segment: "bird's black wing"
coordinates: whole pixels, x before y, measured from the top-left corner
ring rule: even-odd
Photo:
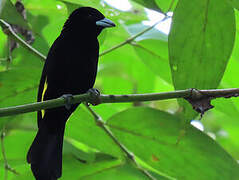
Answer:
[[[93,87],[97,71],[97,67],[99,48],[98,41],[89,42],[88,48],[86,44],[81,45],[75,41],[69,42],[60,36],[53,44],[50,50],[44,66],[40,82],[38,94],[38,101],[47,100],[57,98],[65,94],[79,94],[84,93],[89,89]],[[32,170],[35,176],[45,180],[48,177],[53,177],[57,178],[61,176],[62,170],[62,147],[65,124],[68,118],[78,105],[73,105],[70,111],[63,107],[44,110],[38,112],[38,123],[39,129],[36,137],[29,151],[27,159],[31,164]],[[52,161],[48,162],[49,158]]]

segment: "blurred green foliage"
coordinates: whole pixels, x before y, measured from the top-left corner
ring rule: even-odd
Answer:
[[[237,78],[239,66],[239,43],[238,4],[236,0],[222,0],[218,1],[196,0],[189,1],[185,0],[130,0],[132,6],[129,11],[123,11],[111,6],[102,0],[85,1],[81,0],[64,0],[58,1],[36,0],[22,0],[26,11],[26,21],[17,12],[14,5],[16,1],[2,0],[0,4],[0,17],[7,22],[31,29],[35,37],[35,42],[31,45],[46,56],[50,46],[59,34],[64,23],[70,12],[81,6],[91,6],[97,8],[107,17],[115,22],[117,27],[103,32],[99,37],[101,53],[149,27],[142,23],[148,18],[144,8],[149,8],[162,13],[173,12],[171,31],[169,37],[155,28],[139,37],[132,42],[100,57],[98,74],[95,87],[105,94],[123,94],[160,92],[191,88],[205,89],[220,88],[239,88],[239,83]],[[239,135],[238,131],[239,103],[237,97],[228,99],[217,99],[212,102],[215,108],[206,113],[202,120],[204,127],[203,131],[198,130],[188,123],[190,120],[199,118],[190,105],[184,100],[169,100],[143,103],[103,104],[93,108],[104,120],[117,138],[128,150],[135,154],[137,161],[158,179],[212,180],[239,179],[239,166],[237,162],[239,158]],[[91,114],[81,105],[68,121],[65,136],[63,156],[63,173],[62,180],[79,180],[119,179],[140,180],[149,179],[130,162],[125,157],[124,153],[102,129],[96,125]],[[7,36],[0,29],[0,108],[29,103],[36,101],[37,89],[43,65],[39,58],[20,46],[12,51],[12,62],[7,61]],[[29,166],[26,162],[26,154],[36,132],[36,112],[0,118],[0,128],[6,127],[6,135],[4,145],[8,162],[20,175],[8,172],[8,180],[33,179]],[[4,164],[2,152],[0,155],[0,179],[4,179]]]

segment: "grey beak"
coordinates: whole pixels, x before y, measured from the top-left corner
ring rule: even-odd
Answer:
[[[110,20],[106,18],[102,19],[98,21],[96,21],[96,25],[99,26],[106,28],[109,27],[115,27],[116,25]]]

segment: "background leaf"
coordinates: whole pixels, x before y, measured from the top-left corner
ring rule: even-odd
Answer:
[[[9,23],[21,26],[26,28],[30,28],[29,27],[27,23],[24,19],[17,11],[15,7],[10,0],[1,0],[0,3],[0,18],[4,20]]]
[[[231,54],[235,37],[235,21],[233,8],[225,1],[216,2],[218,1],[197,0],[192,1],[180,0],[174,13],[172,28],[169,37],[169,49],[170,63],[173,81],[175,89],[185,89],[189,88],[208,89],[217,88],[223,76],[226,66]],[[191,120],[194,115],[192,108],[187,103],[180,101],[180,102],[183,107],[187,118]]]
[[[200,131],[191,126],[188,126],[185,136],[184,135],[178,144],[177,143],[180,132],[180,119],[167,113],[154,109],[140,107],[142,108],[132,108],[117,114],[108,120],[108,124],[118,139],[131,151],[137,156],[154,168],[177,179],[222,179],[234,179],[239,176],[238,171],[239,167],[237,162],[215,142]],[[200,176],[198,176],[198,172],[200,169]]]

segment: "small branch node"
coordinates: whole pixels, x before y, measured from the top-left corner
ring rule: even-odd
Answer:
[[[100,93],[100,91],[98,89],[92,88],[90,89],[89,89],[87,93],[88,93],[90,97],[89,96],[89,101],[88,102],[93,105],[95,106],[99,104],[101,104]]]
[[[189,89],[191,90],[191,96],[188,98],[194,99],[194,100],[203,98],[204,95],[200,92],[201,91],[194,88]]]

